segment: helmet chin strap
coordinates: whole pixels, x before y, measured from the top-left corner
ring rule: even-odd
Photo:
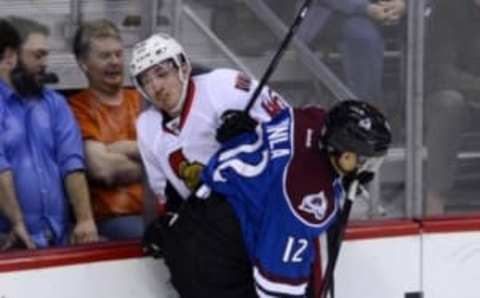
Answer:
[[[179,66],[179,80],[181,81],[182,85],[182,89],[180,95],[180,97],[176,105],[171,112],[175,117],[179,115],[180,115],[186,99],[188,84],[188,74],[186,77],[184,74],[182,70],[181,71],[181,66]]]

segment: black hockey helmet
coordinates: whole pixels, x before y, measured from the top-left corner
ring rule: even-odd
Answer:
[[[325,125],[325,130],[323,131],[322,142],[329,152],[341,152],[350,151],[365,157],[375,157],[385,155],[391,143],[391,130],[389,125],[383,114],[373,106],[363,101],[351,100],[347,100],[339,103],[332,107],[327,114]]]

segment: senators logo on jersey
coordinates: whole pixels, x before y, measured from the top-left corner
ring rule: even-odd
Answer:
[[[250,78],[244,73],[239,73],[237,77],[236,76],[235,88],[248,92],[250,91],[251,86],[252,82]]]

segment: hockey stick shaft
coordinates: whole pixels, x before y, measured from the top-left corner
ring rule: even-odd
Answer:
[[[312,0],[305,0],[305,1],[289,29],[287,34],[278,48],[270,63],[267,68],[260,81],[253,93],[244,111],[248,114],[262,90],[271,76],[273,72],[277,67],[280,60],[303,20],[307,14],[309,8]]]
[[[337,229],[335,236],[333,253],[329,258],[324,276],[322,285],[320,291],[320,298],[326,298],[329,290],[333,285],[333,278],[336,265],[343,241],[344,236],[350,214],[352,206],[356,196],[358,190],[359,184],[359,180],[354,180],[351,184],[348,191],[347,198],[342,209],[340,213]]]

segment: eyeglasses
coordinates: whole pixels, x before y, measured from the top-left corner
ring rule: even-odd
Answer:
[[[175,65],[172,60],[168,60],[154,65],[146,70],[140,74],[139,73],[138,79],[140,84],[145,87],[152,83],[153,80],[156,79],[160,78],[164,78],[168,76]]]

